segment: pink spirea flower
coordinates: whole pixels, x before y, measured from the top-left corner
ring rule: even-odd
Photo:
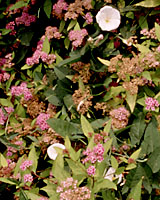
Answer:
[[[91,14],[89,13],[91,12],[87,12],[85,16],[84,17],[86,21],[87,24],[91,24],[93,22],[93,18]]]
[[[26,160],[20,165],[20,169],[23,171],[24,171],[28,168],[33,164],[32,160]]]
[[[146,109],[147,110],[155,111],[155,108],[160,106],[159,105],[159,104],[157,100],[151,97],[148,97],[145,99]]]
[[[21,85],[19,86],[12,86],[11,88],[11,92],[12,96],[17,96],[24,95],[24,99],[27,101],[31,99],[32,99],[33,95],[32,97],[32,94],[27,87],[27,84],[25,83],[21,83]]]
[[[10,30],[9,29],[11,30],[10,35],[15,35],[16,33],[15,29],[14,31],[15,27],[15,23],[16,22],[12,21],[10,22],[6,25],[6,29]]]
[[[65,10],[65,12],[68,8],[68,4],[63,0],[58,0],[58,2],[53,5],[53,10],[52,11],[53,15],[57,16],[57,18],[61,18],[63,10]]]
[[[28,182],[32,183],[33,181],[33,176],[30,174],[25,174],[23,178],[24,178],[24,181],[25,183]]]
[[[21,24],[24,24],[26,26],[30,26],[31,23],[36,21],[36,17],[34,15],[30,15],[26,12],[24,12],[23,11],[22,16],[18,17],[15,19],[16,23],[17,26]]]
[[[10,74],[5,72],[3,74],[2,81],[5,81],[9,80],[10,76]]]
[[[4,114],[3,110],[0,108],[0,125],[4,125],[8,117]]]
[[[37,116],[36,124],[40,126],[38,127],[42,128],[40,129],[43,130],[49,129],[49,126],[46,121],[47,120],[50,118],[50,114],[40,113],[42,114],[39,114],[38,118]]]
[[[93,165],[89,166],[89,168],[87,170],[88,175],[90,176],[95,175],[96,168],[94,167],[96,166],[91,166]]]
[[[115,109],[110,112],[111,116],[114,115],[114,119],[115,118],[121,121],[126,120],[126,119],[129,115],[129,114],[128,110],[123,107],[118,107],[120,108]]]
[[[9,114],[12,114],[10,113],[14,112],[14,108],[10,107],[5,107],[6,112]]]
[[[81,45],[83,41],[84,37],[88,35],[88,33],[86,29],[83,29],[79,30],[72,30],[70,31],[68,36],[70,41],[73,41],[72,44],[73,47],[76,47],[81,46]]]
[[[83,160],[83,163],[89,162],[89,161],[93,164],[96,162],[101,162],[104,160],[103,156],[104,152],[104,148],[102,144],[100,144],[96,145],[93,149],[94,150],[90,150],[89,148],[85,151],[83,151],[83,155],[84,155],[88,156]]]

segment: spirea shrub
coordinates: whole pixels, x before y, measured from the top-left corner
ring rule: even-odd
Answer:
[[[9,0],[0,2],[0,98],[0,195],[0,199],[39,200],[86,199],[91,200],[98,199],[118,199],[123,200],[160,199],[160,159],[159,155],[160,147],[160,116],[159,112],[160,98],[160,2],[156,0],[135,1],[119,0],[55,0]]]

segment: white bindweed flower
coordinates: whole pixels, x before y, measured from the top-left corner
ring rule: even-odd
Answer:
[[[112,167],[110,167],[104,177],[104,179],[108,179],[108,180],[112,181],[116,179],[118,179],[117,185],[118,184],[122,181],[122,174],[118,175],[115,175],[115,169]]]
[[[110,31],[114,30],[118,28],[120,24],[120,13],[117,9],[113,8],[110,6],[104,6],[104,7],[100,9],[96,16],[96,20],[100,27],[103,31]]]
[[[58,154],[58,153],[54,147],[59,148],[63,150],[65,149],[65,146],[64,145],[59,143],[54,143],[56,144],[52,144],[52,145],[48,147],[47,152],[48,155],[50,159],[55,160]]]

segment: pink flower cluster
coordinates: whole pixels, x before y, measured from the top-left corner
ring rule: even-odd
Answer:
[[[84,19],[85,19],[87,24],[91,24],[93,22],[93,18],[91,14],[89,13],[91,12],[87,12],[85,16],[84,15]]]
[[[7,154],[5,155],[10,156],[12,156],[14,152],[15,154],[17,151],[17,149],[13,147],[9,146],[7,148]],[[23,141],[15,141],[14,144],[20,146],[23,144]]]
[[[60,185],[59,187],[58,185],[56,192],[59,193],[60,193],[60,198],[58,199],[63,200],[71,200],[75,199],[84,200],[89,200],[91,196],[91,192],[86,186],[80,187],[77,186],[78,182],[79,181],[75,180],[71,177],[72,178],[67,178],[66,181],[62,181]]]
[[[157,100],[151,97],[148,97],[145,99],[146,109],[147,110],[155,111],[155,109],[157,106],[158,108],[160,104],[159,104]]]
[[[9,80],[10,76],[10,74],[6,72],[2,72],[0,75],[0,82],[4,82],[8,80]]]
[[[20,165],[20,169],[23,171],[24,171],[31,166],[32,166],[33,163],[32,160],[26,160]]]
[[[61,19],[63,15],[63,10],[65,10],[65,12],[68,8],[68,4],[63,0],[58,0],[58,2],[53,5],[53,7],[52,14],[56,16],[57,18]]]
[[[39,125],[40,129],[43,130],[49,129],[49,126],[46,121],[47,120],[50,118],[50,114],[40,113],[42,114],[39,114],[38,118],[37,116],[36,124]]]
[[[22,16],[18,17],[15,19],[16,23],[17,26],[21,24],[24,24],[26,26],[30,26],[31,23],[36,21],[36,17],[34,15],[30,15],[26,12],[22,12]]]
[[[28,100],[32,99],[32,94],[27,87],[27,85],[24,81],[20,86],[12,86],[11,88],[11,92],[12,96],[19,96],[24,95],[24,100],[28,101]]]
[[[128,110],[127,110],[123,107],[119,107],[119,108],[112,110],[110,113],[111,117],[114,113],[114,118],[118,119],[118,120],[122,121],[126,119],[126,115],[128,118],[129,113]]]
[[[7,113],[6,115],[0,107],[0,125],[4,125],[6,122],[8,118],[8,115],[12,113],[13,111],[14,113],[14,108],[10,107],[4,107],[4,108]]]
[[[73,41],[72,44],[73,47],[76,47],[81,46],[81,45],[83,41],[84,37],[88,35],[88,33],[86,29],[83,29],[79,30],[72,30],[70,31],[68,36],[70,41]]]
[[[47,30],[45,32],[45,36],[47,36],[48,40],[49,40],[53,38],[60,39],[62,35],[59,31],[57,27],[47,26],[45,30]]]
[[[98,162],[102,162],[104,160],[103,155],[104,153],[104,149],[103,145],[99,143],[99,144],[94,147],[93,150],[89,149],[89,148],[85,151],[83,151],[83,155],[84,155],[88,156],[81,162],[85,163],[90,161],[92,164],[93,164],[98,161]]]
[[[27,58],[26,60],[26,64],[30,66],[35,65],[33,64],[38,64],[40,60],[40,59],[44,62],[49,65],[50,64],[51,64],[55,61],[56,57],[54,54],[48,54],[42,51],[43,45],[43,40],[40,40],[38,43],[37,48],[32,57]]]
[[[87,172],[89,176],[91,176],[95,175],[96,168],[94,168],[96,167],[92,165],[88,167]]]
[[[10,35],[15,35],[16,33],[15,29],[14,31],[15,27],[15,23],[16,22],[12,21],[10,22],[6,25],[6,29],[10,30],[9,29],[11,30]]]
[[[1,167],[0,169],[0,173],[1,177],[3,177],[8,178],[6,177],[10,178],[12,176],[11,173],[12,175],[14,168],[15,170],[16,165],[17,164],[10,159],[7,159],[8,166],[5,167]]]
[[[24,181],[25,183],[28,182],[32,183],[33,181],[33,176],[30,174],[25,174],[23,178],[24,178]]]

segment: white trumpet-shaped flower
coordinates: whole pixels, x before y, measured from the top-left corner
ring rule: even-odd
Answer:
[[[62,144],[58,143],[53,143],[55,144],[50,145],[47,150],[47,153],[50,159],[55,160],[58,154],[58,153],[55,148],[55,147],[58,148],[62,149],[63,151],[65,148],[66,147]]]
[[[100,9],[96,16],[96,20],[98,24],[103,31],[110,31],[114,30],[118,28],[120,24],[120,13],[117,9],[113,8],[110,6],[104,6],[104,7]]]
[[[115,176],[115,172],[116,170],[112,167],[110,167],[104,177],[104,179],[108,179],[108,180],[112,181],[116,179],[118,179],[117,185],[118,184],[122,181],[122,174],[116,175]]]

